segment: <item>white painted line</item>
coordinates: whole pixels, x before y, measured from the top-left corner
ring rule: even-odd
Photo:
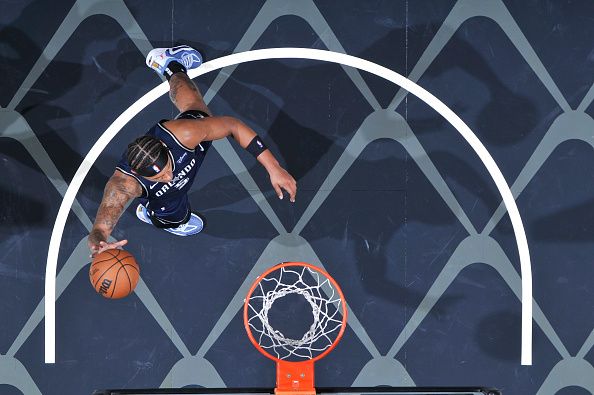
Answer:
[[[420,99],[444,117],[469,143],[486,167],[494,181],[500,193],[511,220],[520,257],[522,292],[522,320],[521,361],[522,365],[532,365],[532,277],[528,244],[522,221],[513,195],[500,170],[487,150],[473,132],[458,116],[436,97],[412,81],[397,73],[384,67],[357,57],[330,51],[301,48],[271,48],[244,52],[230,55],[207,62],[200,67],[188,73],[191,78],[228,66],[265,59],[284,59],[291,58],[317,60],[345,65],[365,71],[385,79],[403,88]],[[65,224],[76,194],[91,167],[110,141],[135,115],[168,91],[168,82],[163,82],[142,97],[116,119],[101,136],[88,153],[73,178],[62,201],[51,236],[47,260],[45,284],[45,363],[55,363],[55,305],[56,275],[58,254]]]

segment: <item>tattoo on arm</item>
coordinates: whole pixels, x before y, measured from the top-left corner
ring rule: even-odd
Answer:
[[[106,185],[102,201],[98,210],[93,228],[89,236],[90,240],[95,242],[106,241],[113,230],[124,210],[127,202],[137,196],[137,191],[128,184],[119,179],[112,177]]]
[[[92,244],[97,245],[102,241],[107,241],[108,236],[106,236],[104,232],[96,228],[94,228],[90,233],[88,238],[89,240]]]

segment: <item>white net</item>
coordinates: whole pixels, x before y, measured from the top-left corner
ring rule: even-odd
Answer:
[[[321,273],[306,266],[295,265],[282,267],[273,271],[261,279],[248,300],[248,317],[247,321],[254,338],[262,348],[272,356],[282,360],[293,362],[308,360],[314,358],[330,348],[339,335],[343,324],[343,314],[344,302],[341,298],[339,293],[329,279]],[[302,296],[311,308],[313,321],[309,328],[300,339],[293,339],[286,336],[280,331],[272,327],[269,321],[269,313],[277,300],[291,294]]]

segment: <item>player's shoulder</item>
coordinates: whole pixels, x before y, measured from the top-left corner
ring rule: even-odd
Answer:
[[[160,124],[172,134],[182,144],[187,147],[195,147],[203,141],[210,140],[209,135],[211,135],[213,130],[216,130],[224,127],[229,117],[223,116],[210,116],[205,118],[193,119],[176,119],[163,122]]]
[[[110,178],[109,183],[120,191],[133,196],[142,196],[142,188],[140,184],[140,180],[133,175],[124,171],[120,168],[116,168],[116,169]]]
[[[226,120],[224,119],[230,118],[227,116],[209,116],[207,117],[191,119],[186,118],[176,119],[161,121],[160,124],[171,131],[177,132],[178,130],[193,129],[199,129],[209,126],[207,125],[217,124]]]

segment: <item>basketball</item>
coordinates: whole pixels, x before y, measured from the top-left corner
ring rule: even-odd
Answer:
[[[133,291],[137,284],[139,277],[139,267],[134,257],[130,252],[119,249],[110,249],[102,252],[94,257],[90,269],[89,275],[91,283],[96,291],[103,297],[111,299],[119,299],[127,296]]]

